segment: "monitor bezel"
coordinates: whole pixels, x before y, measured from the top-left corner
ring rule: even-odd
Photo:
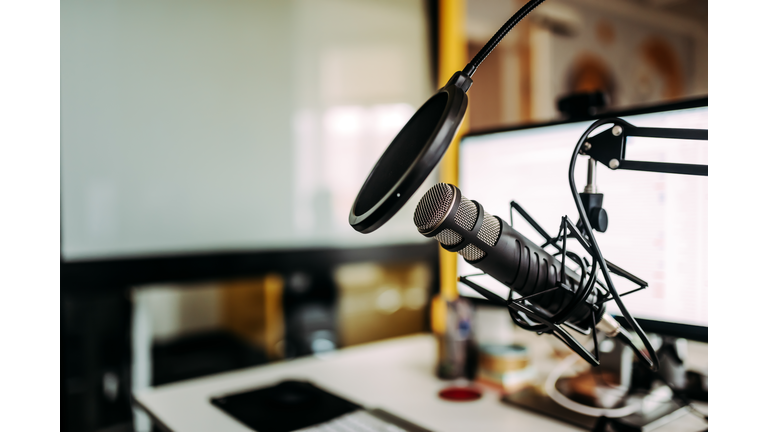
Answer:
[[[660,104],[641,106],[621,110],[601,112],[592,116],[557,120],[549,122],[528,123],[501,128],[492,128],[473,131],[464,135],[459,143],[460,149],[466,145],[468,138],[491,135],[501,133],[569,124],[597,120],[602,118],[627,116],[658,113],[668,111],[706,107],[708,106],[708,96],[695,98]],[[708,326],[703,326],[667,321],[661,321],[642,318],[635,318],[641,327],[647,332],[692,340],[702,342],[708,342]],[[499,307],[486,300],[479,298],[464,296],[464,298],[470,299],[472,303]],[[624,326],[628,325],[622,316],[616,316],[617,320]],[[459,159],[459,172],[461,172],[461,159]]]

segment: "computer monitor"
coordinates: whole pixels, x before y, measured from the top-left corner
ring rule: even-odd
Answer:
[[[708,320],[707,233],[708,177],[616,170],[597,164],[597,191],[604,194],[603,207],[610,217],[606,233],[595,233],[604,258],[648,282],[647,289],[623,297],[625,305],[646,331],[706,342]],[[469,134],[462,139],[460,146],[459,187],[463,195],[482,204],[486,212],[510,222],[510,201],[518,202],[551,236],[556,236],[563,214],[576,223],[578,214],[568,183],[568,167],[576,142],[595,119],[583,121],[567,121],[525,126],[503,130]],[[708,129],[707,98],[632,111],[607,114],[599,117],[620,117],[636,126],[649,127]],[[626,159],[665,162],[707,164],[707,141],[637,138],[629,138]],[[515,212],[513,227],[534,242],[544,244],[542,237]],[[479,276],[472,280],[506,298],[509,289],[489,276]],[[580,193],[586,183],[587,157],[582,155],[577,162],[575,180]],[[617,276],[612,276],[618,292],[625,292],[637,286]],[[477,274],[478,270],[459,257],[458,275]],[[461,296],[481,297],[469,287],[459,284]],[[609,302],[607,311],[615,316],[621,314],[614,302]]]

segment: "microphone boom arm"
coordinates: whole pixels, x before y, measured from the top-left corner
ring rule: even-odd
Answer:
[[[583,232],[589,244],[587,249],[600,266],[605,283],[611,295],[606,301],[615,301],[626,321],[642,342],[645,352],[628,339],[633,350],[652,371],[658,370],[658,357],[646,334],[626,308],[610,277],[609,267],[600,250],[582,202],[577,191],[574,175],[576,160],[579,154],[587,155],[612,169],[625,169],[655,172],[706,176],[708,172],[708,165],[677,164],[669,163],[631,161],[625,160],[626,140],[628,136],[679,139],[708,140],[708,130],[691,129],[639,128],[619,118],[606,118],[594,122],[583,134],[578,141],[571,159],[569,169],[569,185],[580,217],[585,229]],[[612,123],[613,127],[594,136],[590,136],[598,127]],[[618,270],[617,274],[623,275],[628,273],[615,266],[610,265]],[[648,286],[645,282],[638,279],[643,285]]]
[[[651,128],[637,127],[621,119],[608,119],[614,126],[588,139],[580,149],[579,154],[587,155],[613,170],[620,169],[663,173],[708,176],[708,166],[704,165],[660,162],[636,161],[626,159],[626,142],[628,137],[640,137],[674,139],[708,140],[708,130],[697,129]]]

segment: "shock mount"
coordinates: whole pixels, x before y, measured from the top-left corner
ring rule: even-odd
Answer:
[[[708,130],[698,129],[644,128],[635,126],[619,118],[606,118],[594,122],[579,139],[572,155],[569,170],[569,182],[574,201],[579,214],[579,221],[575,224],[566,216],[562,216],[559,230],[556,236],[551,236],[515,201],[510,202],[510,227],[515,210],[545,241],[540,248],[551,247],[555,249],[553,256],[560,257],[560,277],[555,286],[527,296],[517,297],[511,288],[506,299],[469,279],[486,273],[468,275],[459,277],[459,281],[477,292],[492,303],[507,307],[512,320],[521,328],[541,334],[552,334],[593,366],[600,366],[596,331],[598,327],[597,314],[607,302],[615,302],[629,326],[642,343],[642,347],[638,345],[627,329],[621,328],[618,334],[650,369],[655,371],[658,367],[658,357],[646,334],[625,306],[621,298],[647,288],[648,283],[604,258],[592,230],[603,232],[607,229],[607,213],[602,208],[602,194],[598,194],[594,184],[595,166],[598,162],[613,170],[621,169],[676,174],[708,176],[708,165],[700,165],[626,160],[626,139],[631,136],[640,137],[703,140],[708,140]],[[566,261],[572,263],[580,278],[572,300],[552,316],[546,316],[534,307],[530,300],[538,296],[557,290],[563,289],[573,292],[573,288],[566,284]],[[573,309],[590,296],[594,291],[597,299],[593,304],[591,326],[586,330],[570,325],[567,321]],[[576,160],[579,155],[589,156],[588,183],[583,193],[578,193],[574,179],[574,171]],[[614,285],[611,275],[619,276],[633,283],[637,287],[619,294]],[[593,350],[586,349],[565,327],[583,334],[592,334]],[[568,239],[574,239],[586,252],[588,256],[582,256],[567,249]],[[590,136],[596,129],[609,124],[614,125],[596,135]]]

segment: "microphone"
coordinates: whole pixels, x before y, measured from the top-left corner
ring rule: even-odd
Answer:
[[[414,223],[422,235],[435,238],[445,250],[458,253],[470,264],[491,276],[522,296],[529,296],[554,288],[561,279],[561,263],[546,251],[515,230],[499,217],[484,213],[481,204],[464,197],[456,186],[444,183],[438,183],[427,191],[418,204],[414,214]],[[609,314],[605,314],[605,304],[596,309],[597,295],[594,291],[579,304],[574,307],[564,323],[583,333],[588,333],[592,323],[592,311],[595,310],[595,322],[600,322],[596,327],[613,337],[618,331],[619,325]],[[564,289],[558,289],[536,296],[528,301],[538,313],[550,318],[569,305],[582,281],[582,277],[569,268],[565,267]]]

